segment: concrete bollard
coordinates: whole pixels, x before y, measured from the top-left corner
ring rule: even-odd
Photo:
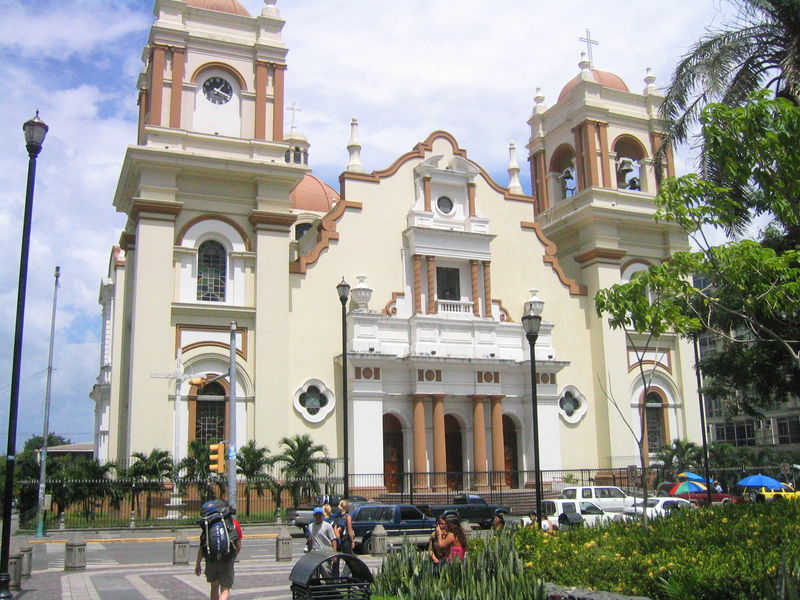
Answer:
[[[65,515],[63,512],[59,515],[58,524],[58,529],[61,530],[65,530]]]
[[[189,540],[182,536],[175,538],[173,545],[173,565],[184,565],[189,564]]]
[[[22,576],[21,572],[22,562],[22,555],[19,553],[14,553],[9,558],[9,575],[10,579],[9,586],[10,590],[15,591],[21,590],[21,584]]]
[[[381,523],[377,524],[373,530],[371,538],[371,554],[374,556],[386,556],[388,549],[388,543],[386,530]]]
[[[26,579],[31,577],[32,567],[32,547],[26,543],[24,544],[20,550],[22,556],[21,569],[21,573],[22,577]]]
[[[276,540],[276,561],[288,561],[292,560],[292,539],[288,527],[282,527]]]
[[[136,515],[135,511],[131,511],[130,513],[129,528],[133,529],[136,528]]]
[[[64,566],[64,570],[81,570],[86,568],[86,542],[81,540],[74,540],[65,543]]]
[[[476,536],[476,530],[472,523],[467,521],[462,521],[461,526],[464,533],[468,538]]]

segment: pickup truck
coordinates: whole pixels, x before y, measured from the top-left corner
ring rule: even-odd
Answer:
[[[420,507],[430,516],[435,518],[450,510],[455,510],[458,514],[460,519],[479,524],[481,528],[485,529],[489,528],[492,524],[496,511],[507,513],[511,512],[509,508],[504,506],[489,504],[481,496],[473,494],[458,494],[453,497],[453,504],[441,505],[432,505],[425,507]]]
[[[368,554],[372,554],[372,533],[377,524],[381,524],[389,536],[407,536],[413,542],[420,544],[426,543],[436,524],[436,519],[427,517],[415,506],[403,504],[386,504],[366,503],[355,506],[352,510],[353,528],[356,539],[355,547],[359,551]]]
[[[641,498],[629,496],[619,488],[614,486],[578,486],[564,488],[559,498],[563,499],[578,500],[586,500],[592,502],[607,512],[621,512],[626,508],[632,506],[636,502],[640,502]]]
[[[337,508],[341,498],[340,496],[318,496],[314,507],[296,507],[288,508],[286,514],[286,521],[289,525],[293,525],[303,529],[313,520],[312,510],[316,507],[320,507],[326,504],[330,504],[333,510]],[[346,499],[352,504],[367,502],[367,498],[361,496],[351,495]]]

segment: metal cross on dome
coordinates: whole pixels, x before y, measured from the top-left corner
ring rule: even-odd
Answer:
[[[298,105],[293,102],[292,103],[287,109],[287,110],[292,112],[291,126],[290,130],[294,130],[296,125],[295,121],[296,121],[296,112],[302,112],[302,108]]]
[[[586,43],[587,47],[587,53],[590,65],[594,67],[593,58],[592,46],[599,45],[599,42],[591,38],[591,34],[589,29],[587,28],[585,37],[580,37],[579,41]]]

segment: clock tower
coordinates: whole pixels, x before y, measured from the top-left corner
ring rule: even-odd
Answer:
[[[294,222],[290,193],[309,171],[306,163],[288,160],[290,144],[284,141],[284,80],[287,50],[280,36],[284,23],[274,0],[266,0],[260,15],[253,16],[236,0],[154,0],[154,23],[142,55],[144,67],[138,81],[139,122],[137,144],[128,146],[113,204],[128,217],[105,285],[112,348],[100,379],[96,417],[102,449],[98,454],[126,464],[132,452],[169,448],[176,460],[185,456],[190,442],[229,438],[227,402],[236,402],[236,438],[243,441],[254,438],[255,428],[266,429],[276,389],[286,389],[288,342],[289,254],[290,232]],[[203,375],[228,372],[230,322],[237,322],[237,396],[232,400],[219,385],[215,391],[193,389],[185,381],[152,378],[180,358],[182,370]]]

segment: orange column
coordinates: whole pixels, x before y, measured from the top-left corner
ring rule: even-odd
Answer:
[[[421,295],[422,289],[422,284],[421,279],[422,275],[421,256],[416,254],[413,257],[414,294],[414,314],[423,314],[422,305],[422,299]]]
[[[491,285],[491,278],[490,261],[483,261],[484,291],[484,316],[488,318],[492,318],[492,303],[491,296],[492,292]]]
[[[432,395],[433,407],[433,469],[435,473],[433,485],[434,491],[445,491],[447,488],[447,478],[446,474],[447,468],[446,449],[445,426],[444,395]]]
[[[150,89],[151,97],[148,124],[159,126],[161,125],[161,116],[163,101],[163,89],[165,66],[165,59],[166,47],[158,45],[153,48],[151,68],[151,82]]]
[[[273,79],[274,94],[273,107],[273,141],[283,141],[284,137],[284,97],[285,73],[286,65],[273,65]]]
[[[427,471],[426,427],[425,429],[425,395],[413,395],[413,420],[412,425],[413,447],[414,470],[415,474],[413,483],[415,490],[419,490],[428,489],[424,478]]]
[[[473,313],[474,317],[480,317],[480,298],[479,291],[478,268],[478,260],[471,260],[470,263],[471,283],[472,291]]]
[[[172,73],[172,77],[170,101],[170,128],[181,128],[182,95],[185,70],[185,48],[173,48]]]
[[[484,489],[488,484],[487,476],[486,472],[488,468],[485,423],[485,412],[484,401],[487,396],[477,395],[472,396],[473,404],[473,438],[474,460],[473,471],[476,471],[476,483],[479,489]]]
[[[602,184],[606,188],[612,188],[612,183],[610,165],[609,147],[608,142],[608,123],[598,123],[600,143]]]
[[[424,210],[429,213],[432,209],[432,201],[431,194],[432,196],[431,185],[431,177],[424,177],[423,182]]]
[[[437,314],[436,291],[436,277],[435,256],[426,256],[427,266],[427,289],[428,293],[427,304],[427,314]]]
[[[504,478],[503,474],[505,470],[505,448],[503,426],[503,412],[502,401],[504,396],[500,395],[493,395],[489,397],[491,401],[491,418],[493,454],[492,459],[492,470],[494,471],[493,482],[494,487],[502,485]]]
[[[261,62],[257,62],[255,74],[255,92],[256,96],[255,101],[255,117],[254,138],[260,140],[266,140],[266,110],[267,96],[268,74],[268,64]]]
[[[476,183],[470,183],[467,185],[468,197],[468,208],[470,217],[475,217],[476,215],[475,197],[476,193]]]
[[[583,133],[585,141],[584,150],[585,148],[585,160],[587,168],[587,174],[586,183],[587,187],[595,187],[599,185],[599,181],[597,165],[597,127],[595,121],[586,121],[583,129]]]

